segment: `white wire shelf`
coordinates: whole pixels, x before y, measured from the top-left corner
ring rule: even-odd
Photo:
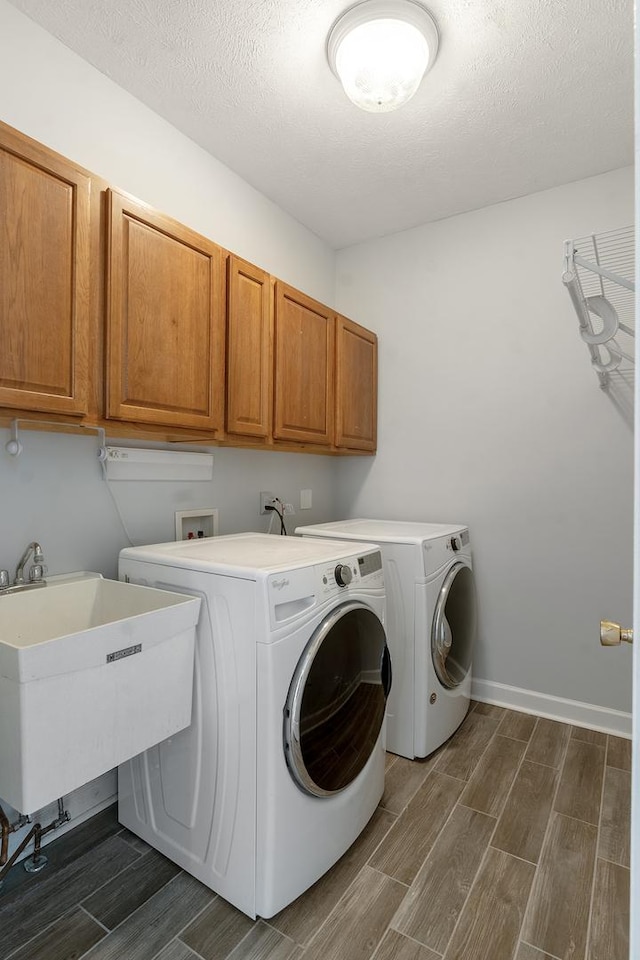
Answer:
[[[631,381],[634,373],[635,311],[635,228],[631,226],[612,231],[566,241],[565,246],[563,281],[567,288],[578,316],[580,334],[587,346],[602,388],[606,389],[615,377]]]

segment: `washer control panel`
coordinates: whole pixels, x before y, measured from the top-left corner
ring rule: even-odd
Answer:
[[[382,558],[379,550],[369,554],[346,558],[321,569],[321,576],[322,594],[326,595],[336,590],[360,584],[369,587],[382,586],[383,582],[382,567]]]
[[[317,605],[341,594],[348,598],[350,588],[380,590],[384,585],[381,553],[378,549],[370,553],[349,555],[311,566],[290,569],[269,575],[266,583],[270,613],[270,622],[273,630],[301,616],[308,616]]]
[[[334,574],[336,582],[340,587],[345,587],[349,585],[353,578],[353,574],[351,568],[348,564],[339,563],[335,568]]]
[[[358,564],[361,576],[366,577],[382,570],[382,558],[380,550],[375,552],[370,553],[362,557],[358,557]]]

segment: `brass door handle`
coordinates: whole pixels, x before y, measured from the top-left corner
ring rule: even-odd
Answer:
[[[611,646],[618,645],[623,641],[633,644],[633,629],[624,629],[618,624],[604,619],[600,624],[600,641],[602,646]]]

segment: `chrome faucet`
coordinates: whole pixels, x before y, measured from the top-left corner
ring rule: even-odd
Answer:
[[[17,565],[13,582],[9,590],[13,588],[24,589],[30,587],[43,586],[46,582],[44,578],[44,557],[41,546],[38,542],[32,541],[25,549]],[[30,555],[33,551],[33,562],[30,567],[28,577],[30,583],[25,583],[24,572],[24,568]]]
[[[46,586],[44,556],[40,544],[33,540],[25,549],[17,565],[14,578],[11,583],[8,571],[4,569],[0,570],[0,596],[20,591]],[[27,583],[24,577],[24,567],[33,551],[33,562],[29,569]]]

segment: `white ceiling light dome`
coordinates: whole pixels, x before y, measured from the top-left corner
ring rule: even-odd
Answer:
[[[372,112],[386,112],[394,110],[406,103],[416,92],[424,75],[433,64],[438,50],[438,31],[434,20],[425,8],[412,0],[365,0],[348,9],[335,23],[328,36],[327,55],[331,69],[340,80],[349,99],[360,108]]]

